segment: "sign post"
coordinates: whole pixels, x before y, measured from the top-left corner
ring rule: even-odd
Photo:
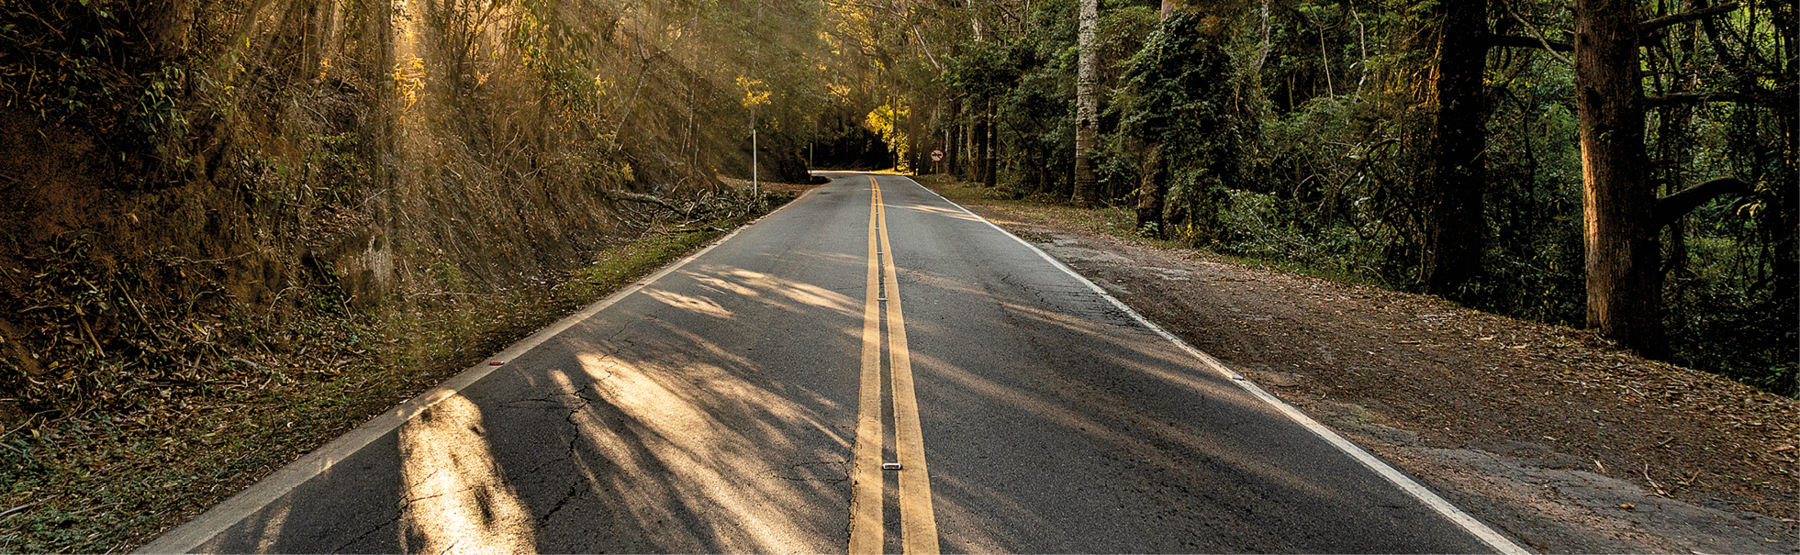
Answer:
[[[933,149],[929,155],[934,167],[934,173],[942,173],[942,169],[939,167],[939,163],[944,159],[945,155],[942,149]]]

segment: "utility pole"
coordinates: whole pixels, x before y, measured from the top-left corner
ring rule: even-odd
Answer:
[[[753,104],[750,112],[751,116],[752,146],[753,170],[753,197],[760,198],[758,149],[757,142],[756,109]]]

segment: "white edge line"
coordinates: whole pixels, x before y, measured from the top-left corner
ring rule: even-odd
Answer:
[[[139,554],[187,553],[273,502],[394,430],[421,412],[454,395],[504,366],[493,366],[491,362],[513,360],[654,282],[676,271],[733,238],[742,231],[798,203],[819,188],[814,188],[779,208],[740,227],[697,252],[642,279],[537,332],[411,399],[375,417],[280,469],[206,511],[194,519],[169,531],[132,553]]]
[[[1028,248],[1050,263],[1081,282],[1141,324],[1182,349],[1211,369],[1343,452],[1437,512],[1498,552],[1509,555],[1532,553],[1454,505],[1425,486],[1301,411],[1246,379],[1236,379],[1238,375],[1216,359],[1151,321],[1070,267],[1041,249],[927,187],[919,186],[949,204],[976,218]]]

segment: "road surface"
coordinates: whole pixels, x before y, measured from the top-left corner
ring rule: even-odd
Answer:
[[[1317,428],[1147,323],[1039,251],[903,177],[846,173],[713,247],[552,327],[434,390],[322,449],[146,547],[146,551],[253,552],[1109,552],[1487,552],[1518,549],[1384,465]]]

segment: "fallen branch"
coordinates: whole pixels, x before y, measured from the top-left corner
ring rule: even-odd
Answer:
[[[625,191],[612,190],[608,190],[605,194],[608,199],[620,201],[627,201],[658,205],[673,212],[686,214],[684,210],[667,200],[656,196]]]
[[[0,513],[0,519],[4,519],[31,508],[56,498],[58,496],[53,496],[34,502],[14,507],[6,510]]]
[[[1643,469],[1643,476],[1651,487],[1654,488],[1658,495],[1661,495],[1665,497],[1669,496],[1669,491],[1652,479],[1648,473],[1648,463],[1645,463]]]

